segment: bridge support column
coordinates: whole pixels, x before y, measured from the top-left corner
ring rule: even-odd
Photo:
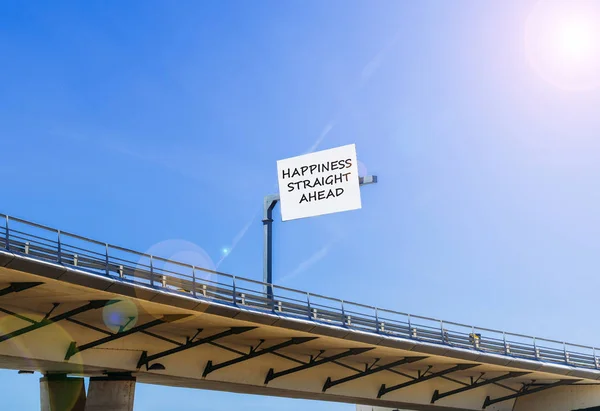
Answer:
[[[50,374],[40,378],[40,397],[41,411],[85,411],[86,396],[83,378],[68,377],[63,374]]]
[[[92,377],[89,382],[88,395],[85,407],[85,411],[104,411],[108,410],[115,411],[133,411],[135,389],[136,379],[129,374],[118,374],[112,375],[110,374],[105,377]]]
[[[558,387],[534,394],[524,396],[517,399],[512,411],[575,411],[600,406],[600,386],[571,385],[567,386]]]

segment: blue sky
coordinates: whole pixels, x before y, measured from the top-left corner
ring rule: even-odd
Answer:
[[[534,70],[523,36],[534,1],[420,1],[317,1],[196,2],[192,1],[4,2],[0,6],[0,173],[2,177],[1,212],[142,251],[151,250],[166,257],[182,254],[235,275],[262,279],[262,227],[260,213],[263,196],[276,190],[276,159],[355,142],[362,169],[379,176],[380,184],[362,189],[363,210],[275,224],[275,282],[291,287],[407,312],[584,344],[598,344],[600,333],[592,324],[596,307],[600,248],[600,138],[600,89],[566,90]],[[306,410],[302,401],[138,385],[135,409],[149,411],[171,409],[161,399],[168,398],[189,410],[270,409]],[[1,371],[7,409],[37,409],[38,376],[17,376],[15,371]],[[311,410],[352,410],[353,406],[310,402]]]

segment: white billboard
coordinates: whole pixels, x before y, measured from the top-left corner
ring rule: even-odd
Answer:
[[[361,209],[361,203],[356,151],[355,144],[335,148],[277,161],[279,191],[281,206],[282,220],[285,221],[357,209]]]

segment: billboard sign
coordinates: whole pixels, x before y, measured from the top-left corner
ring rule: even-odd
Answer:
[[[339,147],[277,161],[279,192],[281,206],[282,220],[285,221],[357,209],[361,209],[361,202],[356,151],[355,144]]]

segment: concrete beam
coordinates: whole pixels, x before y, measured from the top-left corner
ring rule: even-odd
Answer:
[[[41,411],[84,411],[86,403],[86,396],[83,378],[79,378],[67,377],[63,374],[50,374],[40,379],[40,397]]]
[[[135,388],[136,379],[130,375],[109,375],[105,377],[94,377],[90,378],[88,392],[88,396],[85,407],[85,411],[104,411],[108,410],[115,411],[133,411]]]

